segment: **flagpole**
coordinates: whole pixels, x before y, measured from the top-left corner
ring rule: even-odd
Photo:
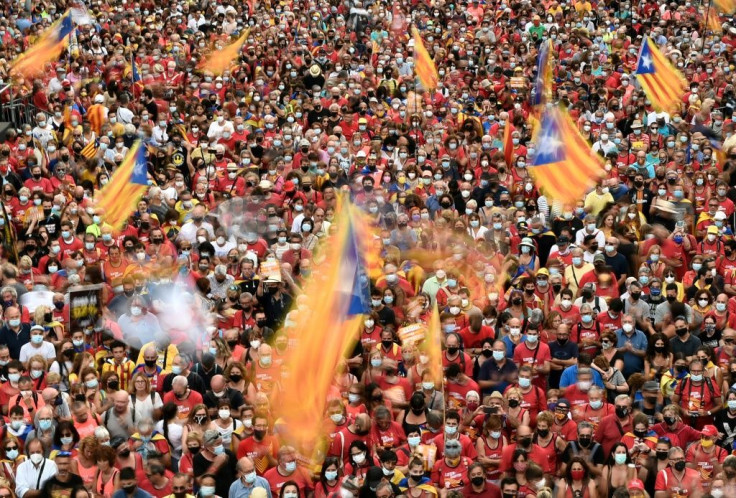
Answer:
[[[700,54],[702,58],[704,50],[705,44],[705,37],[708,30],[708,26],[709,12],[712,4],[712,0],[709,0],[704,19],[703,35],[700,39],[701,41],[701,45]]]

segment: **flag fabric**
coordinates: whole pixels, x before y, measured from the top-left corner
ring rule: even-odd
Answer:
[[[660,111],[672,111],[679,105],[682,95],[686,92],[687,83],[684,77],[670,63],[659,50],[651,39],[647,37],[642,44],[637,64],[636,75],[639,82],[655,108]]]
[[[540,124],[535,157],[529,171],[535,180],[537,187],[550,198],[572,205],[583,196],[585,192],[593,186],[604,173],[604,164],[601,157],[593,153],[585,140],[566,112],[556,106],[547,110],[543,116]]]
[[[94,157],[97,151],[96,142],[92,141],[84,147],[81,152],[80,152],[82,156],[88,159],[90,159]]]
[[[551,40],[546,40],[540,47],[537,63],[537,73],[534,85],[534,93],[532,97],[532,105],[536,106],[543,105],[549,99],[552,87],[551,82],[552,71],[550,55],[550,50]]]
[[[339,206],[335,222],[337,226],[336,231],[325,245],[325,257],[318,263],[320,271],[313,271],[297,301],[297,307],[286,316],[290,324],[283,333],[289,334],[290,346],[286,351],[283,365],[289,366],[281,380],[281,393],[278,403],[272,403],[275,413],[283,424],[284,432],[282,436],[288,443],[308,453],[313,453],[323,432],[325,409],[329,399],[340,399],[340,393],[335,391],[333,384],[337,368],[354,346],[359,336],[364,319],[363,315],[370,310],[369,280],[363,268],[363,234],[359,233],[360,226],[353,222],[354,210],[346,202]]]
[[[64,50],[69,42],[69,36],[72,32],[74,27],[71,14],[68,10],[64,15],[47,29],[31,47],[13,61],[11,68],[11,73],[28,79],[32,79],[43,74],[45,70],[45,65],[49,62],[57,60]]]
[[[101,191],[97,207],[102,209],[104,221],[115,229],[120,229],[127,218],[135,208],[138,201],[148,187],[147,170],[147,161],[145,155],[145,149],[138,140],[131,148],[123,161],[113,174],[111,179]]]
[[[706,27],[712,31],[712,33],[717,34],[722,32],[722,25],[719,16],[718,12],[714,9],[708,9],[708,13],[706,21]]]
[[[416,27],[412,27],[412,34],[414,42],[414,57],[415,73],[419,80],[422,87],[426,90],[434,90],[437,86],[439,78],[435,63],[429,54]]]
[[[440,317],[436,301],[433,306],[432,314],[428,323],[424,342],[421,349],[422,353],[427,356],[427,367],[431,373],[431,377],[437,386],[441,386],[443,382],[443,370],[440,332],[441,328]]]
[[[714,0],[713,3],[719,12],[722,12],[729,15],[736,11],[736,0]]]
[[[506,123],[504,127],[503,142],[503,148],[504,158],[507,166],[511,166],[513,159],[513,146],[512,131],[512,127],[510,123]]]
[[[136,64],[134,55],[132,55],[131,58],[131,65],[132,79],[133,83],[137,83],[142,80]]]
[[[216,50],[212,52],[200,62],[198,67],[203,70],[209,71],[216,75],[220,75],[231,67],[232,62],[238,57],[239,53],[249,34],[249,30],[245,30],[245,32],[234,42],[220,50]]]

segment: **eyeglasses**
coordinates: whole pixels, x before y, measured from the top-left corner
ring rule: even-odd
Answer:
[[[17,450],[20,448],[17,446],[8,446],[4,448],[7,451]]]

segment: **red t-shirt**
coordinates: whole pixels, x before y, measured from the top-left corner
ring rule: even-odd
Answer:
[[[469,326],[460,330],[459,334],[463,341],[463,344],[466,349],[481,348],[483,343],[487,338],[492,340],[495,336],[495,333],[492,327],[482,325],[480,331],[476,334]]]
[[[453,467],[448,465],[444,458],[436,462],[431,473],[431,481],[438,489],[455,490],[461,489],[470,483],[468,475],[469,467],[474,462],[466,457],[461,457],[461,460],[457,466]]]
[[[287,481],[294,481],[297,485],[301,496],[306,496],[313,488],[311,479],[307,470],[299,466],[291,475],[287,476],[282,475],[279,471],[279,467],[272,468],[265,472],[263,477],[268,481],[271,488],[272,497],[280,496],[280,490]]]
[[[551,360],[551,356],[549,346],[543,343],[538,343],[536,348],[530,349],[525,341],[519,344],[514,351],[514,363],[519,367],[524,365],[542,367],[547,362]],[[535,375],[533,378],[533,383],[543,389],[546,389],[546,376],[542,375]]]
[[[674,475],[672,467],[668,467],[660,471],[657,475],[655,485],[655,491],[666,491],[668,496],[676,496],[680,498],[688,497],[692,496],[701,489],[700,482],[701,478],[700,471],[686,467],[682,480],[677,479]]]
[[[203,403],[202,395],[198,392],[190,389],[186,398],[182,399],[178,398],[172,390],[164,394],[163,401],[164,404],[171,402],[177,406],[177,418],[180,420],[185,420],[188,418],[191,411],[196,405]]]
[[[274,459],[278,459],[277,455],[279,450],[279,446],[278,439],[273,436],[265,436],[262,442],[256,441],[254,437],[250,436],[240,442],[237,449],[237,458],[240,459],[246,456],[253,460],[257,474],[261,476],[268,470],[268,459],[267,455],[271,454]]]
[[[391,421],[387,430],[381,430],[376,423],[372,423],[371,436],[372,441],[377,447],[385,449],[395,449],[402,445],[406,440],[403,428],[398,422]]]

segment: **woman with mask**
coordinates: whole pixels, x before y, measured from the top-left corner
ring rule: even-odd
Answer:
[[[345,466],[345,474],[353,477],[357,477],[361,485],[365,479],[366,474],[371,467],[379,465],[378,461],[369,454],[369,449],[365,442],[359,440],[355,440],[350,445],[349,451],[350,455],[350,461]]]
[[[20,448],[20,440],[14,436],[6,433],[3,444],[0,448],[0,453],[2,456],[0,459],[0,477],[2,477],[12,485],[13,489],[15,489],[15,477],[18,465],[26,460],[26,456],[21,453]]]
[[[424,430],[427,424],[427,409],[425,397],[422,392],[418,391],[413,393],[409,401],[409,408],[402,411],[398,416],[397,421],[401,426],[406,434]]]
[[[557,494],[557,498],[577,497],[582,498],[597,498],[600,496],[595,481],[592,477],[587,463],[582,457],[573,457],[570,462],[566,470],[565,475],[558,483]]]
[[[332,493],[340,491],[341,472],[340,471],[339,460],[335,457],[327,457],[323,463],[318,482],[315,487],[314,496],[316,498],[325,498]]]
[[[486,480],[497,485],[500,481],[502,474],[499,470],[503,449],[508,443],[506,438],[503,434],[501,416],[497,414],[489,414],[484,423],[482,432],[476,441],[477,461],[481,463],[486,469]],[[484,412],[491,407],[484,407]]]
[[[604,466],[600,481],[600,496],[604,497],[606,496],[611,497],[616,489],[625,485],[632,479],[636,477],[636,470],[634,466],[628,466],[632,463],[626,445],[621,442],[617,442],[612,448],[610,456],[606,465]],[[568,467],[568,477],[572,477],[569,472],[572,468],[572,460]],[[562,482],[563,489],[566,489],[565,484],[567,483]]]
[[[195,432],[201,435],[207,430],[214,428],[214,424],[210,420],[206,406],[203,404],[198,404],[191,410],[188,418],[182,429],[182,441],[188,441],[188,436],[190,432]],[[188,450],[188,442],[186,445],[182,445],[182,452],[185,456]]]

